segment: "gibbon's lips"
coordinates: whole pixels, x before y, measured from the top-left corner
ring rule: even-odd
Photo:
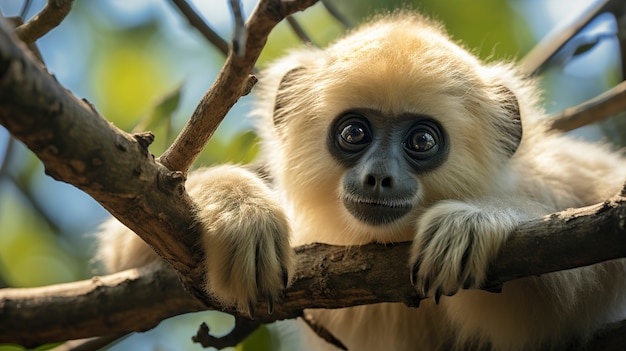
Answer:
[[[402,198],[364,198],[348,194],[343,197],[343,203],[346,208],[354,217],[363,222],[372,225],[383,225],[391,223],[399,219],[410,212],[413,206],[412,201]]]

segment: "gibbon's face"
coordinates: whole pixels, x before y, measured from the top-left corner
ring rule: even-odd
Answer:
[[[328,131],[327,147],[332,156],[347,169],[342,179],[342,191],[339,197],[342,203],[352,216],[364,223],[375,226],[389,224],[405,216],[413,210],[414,205],[418,203],[420,187],[416,176],[434,170],[446,160],[449,151],[446,132],[436,120],[429,116],[410,113],[404,113],[393,118],[394,123],[389,123],[389,119],[382,111],[366,108],[356,108],[342,113],[332,122]]]
[[[328,226],[321,231],[335,232],[337,228],[352,235],[380,241],[410,239],[408,232],[423,209],[441,200],[477,197],[494,187],[494,179],[514,152],[522,136],[516,97],[488,74],[487,69],[474,57],[454,43],[437,27],[410,16],[367,25],[324,50],[307,49],[290,55],[282,64],[288,67],[276,84],[274,112],[271,123],[277,134],[269,146],[279,183],[294,206],[294,214],[314,227]]]

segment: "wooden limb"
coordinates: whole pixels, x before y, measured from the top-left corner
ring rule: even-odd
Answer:
[[[310,37],[304,30],[297,20],[292,16],[288,16],[286,19],[289,25],[297,36],[299,37],[302,42],[308,45],[312,46],[316,46],[313,42]]]
[[[0,323],[0,342],[20,343],[30,346],[72,338],[83,338],[100,335],[119,334],[152,328],[165,318],[184,313],[207,309],[214,309],[237,315],[236,311],[223,309],[216,301],[209,301],[206,307],[184,291],[172,269],[164,264],[84,281],[40,288],[0,290],[0,320],[10,320],[12,323]],[[295,248],[298,262],[293,284],[285,291],[283,301],[276,302],[271,315],[264,302],[256,306],[255,321],[264,323],[299,317],[307,308],[338,308],[386,302],[404,303],[409,306],[418,306],[420,298],[410,283],[408,263],[410,243],[383,245],[375,244],[347,247],[318,244],[307,245]],[[626,198],[620,195],[605,202],[584,208],[567,210],[523,223],[514,232],[494,264],[485,289],[496,290],[506,281],[589,265],[626,256],[626,233],[623,220],[626,216]]]
[[[17,27],[15,30],[16,36],[25,43],[29,44],[34,42],[54,28],[57,27],[70,12],[73,0],[48,0],[44,8],[29,21]]]
[[[309,326],[313,332],[330,344],[336,347],[341,350],[348,350],[346,346],[331,333],[324,326],[317,322],[317,320],[311,315],[305,312],[302,318],[305,323]]]
[[[30,348],[48,342],[77,339],[110,334],[119,335],[134,331],[144,331],[155,327],[160,321],[183,311],[203,311],[204,306],[186,292],[180,283],[174,270],[165,265],[158,263],[140,268],[81,281],[37,288],[19,289],[8,288],[0,290],[0,319],[16,317],[16,323],[1,323],[0,342],[8,342],[20,344]],[[21,332],[4,330],[9,324],[20,328]],[[4,336],[5,331],[11,333],[11,337]],[[115,327],[123,324],[123,328]]]
[[[169,169],[187,173],[194,161],[227,113],[240,97],[248,79],[272,29],[283,19],[294,12],[302,10],[314,4],[318,0],[287,1],[273,0],[261,0],[252,13],[245,26],[248,33],[243,58],[231,52],[213,85],[203,97],[189,120],[171,146],[160,156],[159,161]]]
[[[550,60],[566,43],[589,23],[596,16],[601,13],[606,11],[617,12],[623,12],[623,2],[620,0],[602,0],[596,2],[564,26],[559,26],[552,31],[537,44],[533,48],[520,62],[520,64],[525,73],[529,75],[536,75],[545,69],[546,65]]]
[[[626,111],[626,81],[624,81],[600,95],[578,105],[566,109],[550,118],[551,122],[551,129],[566,131],[570,131],[589,124],[603,120],[616,114],[621,112]]]
[[[193,342],[201,344],[204,348],[213,347],[219,350],[227,347],[231,347],[235,346],[242,341],[259,328],[261,324],[260,322],[237,316],[235,318],[235,325],[232,331],[228,334],[222,337],[214,337],[209,334],[209,326],[205,323],[201,324],[195,336],[192,337]]]
[[[353,27],[353,25],[350,20],[339,11],[336,7],[333,1],[327,0],[321,0],[322,5],[324,6],[329,13],[334,18],[340,23],[347,29]]]
[[[240,0],[230,0],[229,2],[231,11],[233,15],[234,21],[234,26],[232,42],[233,51],[236,56],[240,58],[244,57],[247,38],[248,34],[243,17],[242,5]]]
[[[141,236],[163,257],[176,268],[193,291],[196,283],[202,281],[203,273],[200,263],[203,258],[202,253],[195,249],[196,236],[194,232],[193,205],[184,188],[184,176],[176,172],[171,172],[154,160],[148,149],[153,137],[150,133],[129,134],[120,130],[101,117],[88,102],[79,100],[59,84],[13,35],[4,24],[0,24],[0,123],[15,137],[32,150],[43,163],[47,174],[57,180],[69,183],[84,191],[100,203],[123,223]]]
[[[122,339],[128,335],[124,334],[122,335],[112,335],[76,340],[70,340],[60,345],[48,350],[51,351],[97,351],[105,349],[108,346]]]
[[[216,31],[212,29],[206,21],[188,4],[186,0],[171,0],[171,2],[181,13],[187,20],[191,26],[195,28],[216,48],[225,55],[228,55],[229,47],[227,41],[222,38]]]

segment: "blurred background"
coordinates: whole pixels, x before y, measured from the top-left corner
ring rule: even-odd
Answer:
[[[91,101],[100,113],[117,126],[127,131],[152,130],[157,137],[150,150],[157,156],[170,144],[218,73],[225,56],[188,24],[171,2],[164,0],[76,0],[69,15],[62,24],[37,42],[45,63],[61,84],[78,97]],[[93,234],[108,214],[101,206],[76,188],[47,177],[39,160],[19,142],[10,138],[6,130],[0,127],[0,287],[33,287],[90,278],[97,267],[90,261],[94,251]],[[343,15],[354,25],[380,10],[402,7],[415,8],[443,21],[453,36],[486,60],[519,60],[544,36],[584,10],[595,1],[583,0],[478,0],[470,2],[459,0],[341,0],[334,2]],[[565,47],[540,78],[545,90],[543,98],[545,108],[553,113],[593,97],[623,80],[615,18],[608,14],[589,24],[570,47]],[[206,321],[214,334],[227,333],[233,321],[229,316],[214,312],[205,312],[171,319],[149,332],[131,336],[114,346],[114,350],[202,350],[190,340],[200,322]],[[253,96],[240,99],[198,160],[198,166],[224,162],[247,162],[254,158],[256,138],[247,117]],[[295,16],[315,43],[323,47],[346,29],[330,15],[320,3]],[[226,0],[189,0],[191,4],[222,37],[228,40],[232,32],[232,17]],[[301,42],[286,24],[282,23],[274,31],[258,63],[259,68]],[[617,127],[615,119],[573,132],[583,138],[608,140],[618,147],[624,145],[624,128]],[[3,16],[22,16],[26,21],[44,7],[45,0],[0,0],[0,10]],[[274,341],[268,329],[261,329],[254,337],[236,348],[248,350],[270,350]],[[249,14],[257,1],[242,0],[244,11]],[[22,350],[17,346],[0,345],[0,350]]]

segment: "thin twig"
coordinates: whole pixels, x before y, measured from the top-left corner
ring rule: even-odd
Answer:
[[[304,43],[308,45],[317,46],[311,39],[309,35],[305,32],[303,28],[297,21],[294,17],[295,16],[288,16],[286,19],[288,23],[294,32]]]
[[[556,130],[569,131],[596,122],[603,120],[609,117],[626,110],[626,82],[622,82],[605,92],[587,101],[575,106],[566,109],[555,115],[551,119],[551,128]]]
[[[26,0],[23,4],[21,11],[20,9],[20,14],[19,16],[24,19],[25,18],[26,18],[28,12],[32,4],[32,0]]]
[[[41,12],[34,16],[32,19],[16,28],[15,33],[19,39],[28,44],[32,43],[59,25],[70,12],[73,0],[48,0],[46,5]]]
[[[98,351],[104,349],[104,348],[120,341],[127,337],[130,334],[123,334],[121,335],[110,335],[85,339],[75,340],[71,340],[49,350],[50,351]]]
[[[346,346],[329,331],[329,330],[319,323],[317,321],[311,314],[304,313],[302,319],[309,328],[316,334],[325,341],[341,350],[348,350]]]
[[[347,29],[353,27],[353,25],[351,21],[345,16],[336,8],[334,3],[328,0],[321,0],[322,5],[324,6],[329,13],[333,17]]]
[[[520,65],[528,75],[535,75],[540,73],[546,66],[549,61],[568,41],[588,24],[599,13],[613,0],[602,0],[597,2],[573,19],[566,26],[556,28],[547,35],[520,61]]]
[[[215,337],[209,334],[210,330],[208,325],[204,322],[200,325],[196,335],[192,337],[193,342],[201,344],[204,348],[213,347],[219,350],[228,347],[233,347],[244,340],[261,326],[260,322],[252,320],[239,316],[235,316],[235,325],[232,331],[228,334],[222,337]]]
[[[230,109],[246,91],[249,85],[250,75],[272,29],[285,17],[313,5],[318,0],[291,1],[287,2],[278,0],[261,0],[245,24],[249,36],[246,41],[245,54],[242,58],[230,52],[223,67],[213,85],[202,98],[189,120],[172,144],[161,156],[158,161],[169,169],[186,173]]]
[[[245,54],[245,50],[247,38],[247,30],[244,21],[242,12],[242,5],[240,0],[230,0],[229,2],[231,10],[234,20],[234,30],[233,34],[232,43],[233,50],[235,54],[238,58],[243,58]]]
[[[10,160],[13,153],[12,151],[14,147],[15,143],[15,138],[14,140],[13,136],[9,135],[6,142],[5,146],[4,153],[1,160],[0,161],[0,177],[4,176]]]
[[[214,30],[204,20],[185,0],[170,0],[174,5],[188,21],[191,26],[195,28],[213,45],[224,55],[228,55],[229,47],[227,42]]]

